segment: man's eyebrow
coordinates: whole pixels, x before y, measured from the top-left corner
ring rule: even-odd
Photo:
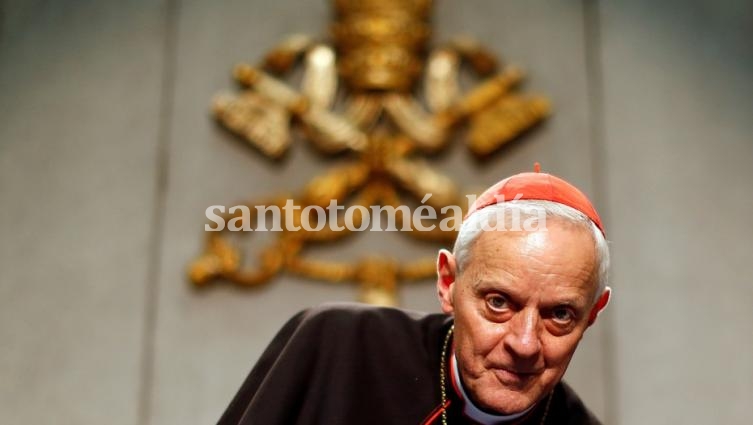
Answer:
[[[496,279],[480,277],[471,281],[470,287],[475,293],[492,290],[502,292],[509,296],[516,296],[515,286],[506,285],[503,279]],[[563,306],[578,309],[582,309],[588,307],[588,302],[581,299],[582,297],[575,295],[568,295],[561,298],[555,297],[542,303],[542,306],[549,308],[553,308]]]
[[[476,291],[483,290],[490,290],[492,289],[502,291],[508,291],[512,289],[508,287],[502,279],[492,279],[481,278],[477,279],[474,279],[471,284],[471,288]]]
[[[550,304],[556,306],[575,307],[579,307],[580,305],[581,304],[576,301],[571,299],[559,299],[547,304]]]
[[[573,298],[569,298],[555,299],[551,301],[553,302],[548,302],[544,303],[545,306],[550,307],[559,307],[563,306],[568,307],[579,309],[585,308],[587,306],[587,302],[583,302],[579,297]]]

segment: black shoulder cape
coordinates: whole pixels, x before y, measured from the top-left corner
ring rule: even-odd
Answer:
[[[438,417],[428,422],[440,405],[439,366],[443,339],[452,322],[452,318],[441,314],[428,314],[354,304],[331,304],[299,313],[285,324],[262,355],[219,421],[218,425],[359,424],[440,424]],[[561,382],[555,389],[547,417],[546,424],[584,425],[599,424],[570,388]],[[449,423],[472,423],[461,415],[457,398],[449,410]],[[540,405],[523,422],[539,424],[544,408]]]

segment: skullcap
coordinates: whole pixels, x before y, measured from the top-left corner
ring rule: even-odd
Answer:
[[[574,208],[585,215],[605,234],[601,219],[587,196],[577,188],[563,179],[547,173],[541,173],[539,164],[537,162],[534,166],[534,172],[527,172],[516,174],[501,181],[492,186],[479,196],[469,209],[465,217],[466,218],[478,211],[491,205],[517,200],[541,200],[554,202]]]

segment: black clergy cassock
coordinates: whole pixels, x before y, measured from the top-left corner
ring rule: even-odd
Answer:
[[[426,314],[391,308],[374,307],[355,304],[332,304],[299,312],[282,328],[262,355],[219,421],[218,425],[288,425],[389,424],[402,425],[441,424],[441,417],[437,413],[441,403],[440,384],[440,359],[444,337],[452,323],[452,318],[442,314]],[[585,425],[600,424],[567,385],[561,382],[555,388],[546,418],[546,424]],[[474,423],[462,414],[462,402],[448,383],[447,394],[451,404],[448,410],[448,424]],[[546,405],[541,402],[528,414],[514,424],[540,424]]]

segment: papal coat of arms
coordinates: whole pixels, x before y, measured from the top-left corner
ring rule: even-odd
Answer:
[[[515,88],[524,76],[518,68],[499,65],[495,57],[473,39],[459,36],[434,47],[429,47],[431,0],[336,0],[328,39],[321,39],[305,35],[292,35],[270,51],[258,66],[242,64],[235,67],[234,76],[244,89],[237,94],[217,97],[213,106],[217,121],[271,158],[281,157],[290,146],[292,130],[300,130],[304,139],[323,152],[342,155],[342,164],[317,177],[293,196],[279,195],[255,202],[245,202],[246,209],[223,213],[223,219],[241,228],[268,208],[295,205],[291,228],[281,228],[272,244],[261,249],[258,261],[246,261],[240,248],[231,243],[225,231],[209,232],[205,252],[191,264],[189,274],[196,286],[218,280],[251,286],[263,284],[284,271],[317,280],[360,283],[362,301],[394,306],[397,282],[422,280],[434,274],[434,258],[405,259],[369,257],[353,262],[334,262],[309,259],[304,255],[308,244],[336,241],[354,234],[353,227],[361,228],[364,210],[372,206],[406,209],[405,196],[411,196],[437,211],[435,221],[447,220],[451,205],[458,209],[467,202],[451,180],[434,170],[423,156],[444,149],[452,139],[465,139],[469,150],[480,157],[486,156],[540,122],[551,110],[547,99],[516,93]],[[350,215],[348,227],[342,214],[325,218],[336,225],[313,230],[302,228],[303,211],[321,211],[333,202],[365,207]],[[454,239],[456,228],[417,229],[397,213],[397,225],[412,237],[446,242]],[[460,76],[468,71],[478,83],[467,89],[461,89]],[[294,69],[303,70],[300,82],[294,85],[288,79]]]

